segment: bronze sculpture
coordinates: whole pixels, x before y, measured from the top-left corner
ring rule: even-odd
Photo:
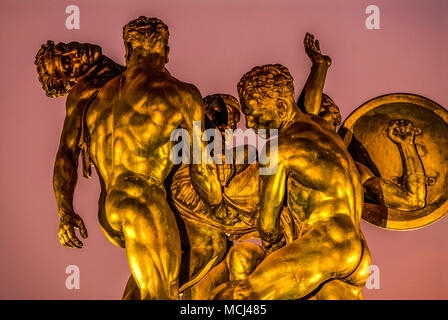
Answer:
[[[76,178],[77,155],[83,151],[83,175],[90,178],[90,167],[94,164],[103,188],[99,204],[99,219],[104,232],[111,242],[126,249],[132,273],[123,298],[162,299],[177,299],[180,291],[188,299],[360,299],[370,260],[370,255],[359,225],[363,207],[363,195],[389,208],[405,211],[414,211],[425,207],[426,186],[422,178],[424,169],[413,143],[417,130],[410,121],[398,120],[389,123],[386,136],[399,147],[408,179],[399,185],[372,173],[366,166],[353,160],[346,146],[334,130],[342,119],[332,99],[322,93],[330,58],[321,54],[318,41],[310,34],[305,35],[305,50],[314,65],[296,107],[293,80],[287,69],[279,64],[256,67],[242,78],[238,86],[241,104],[249,127],[257,131],[264,128],[279,129],[278,147],[267,151],[278,155],[278,172],[269,176],[259,176],[258,168],[266,164],[249,162],[249,151],[233,154],[243,160],[219,163],[197,162],[184,163],[174,171],[170,162],[171,132],[180,126],[191,133],[190,147],[205,146],[194,132],[195,121],[206,129],[218,129],[225,140],[226,129],[235,129],[239,119],[240,106],[236,98],[226,95],[211,95],[202,100],[197,88],[173,78],[165,68],[169,51],[167,26],[157,18],[140,17],[124,27],[123,33],[126,49],[126,69],[103,56],[98,46],[77,43],[44,45],[36,57],[39,77],[47,95],[55,97],[68,93],[67,114],[55,167],[54,187],[61,221],[59,236],[63,245],[80,248],[82,244],[73,231],[77,227],[86,238],[87,232],[81,218],[74,213],[72,201]],[[229,240],[243,241],[258,238],[263,239],[263,246],[245,242],[230,246]],[[295,272],[285,274],[285,267]]]
[[[203,122],[202,98],[195,87],[181,82],[170,75],[165,68],[168,57],[168,29],[159,19],[140,17],[125,26],[123,33],[126,49],[127,70],[102,87],[85,112],[86,138],[88,142],[90,158],[98,172],[102,187],[99,217],[104,232],[111,242],[121,247],[126,246],[130,267],[139,286],[142,298],[161,299],[178,299],[178,275],[180,263],[180,243],[176,220],[165,198],[164,179],[171,170],[170,155],[171,142],[170,137],[171,131],[182,125],[192,133],[194,121]],[[214,166],[201,162],[191,165],[191,173],[200,184],[200,193],[216,195],[215,189],[220,187]],[[201,146],[202,140],[191,142]],[[83,234],[86,228],[80,227]],[[208,203],[213,205],[214,198]]]
[[[124,68],[102,54],[99,46],[74,42],[68,44],[62,43],[55,45],[53,41],[49,41],[38,51],[35,62],[40,81],[44,90],[49,97],[58,97],[68,94],[66,106],[66,116],[54,167],[53,186],[58,208],[58,214],[60,219],[59,236],[62,246],[82,248],[82,242],[76,237],[74,229],[80,229],[82,237],[87,238],[87,231],[81,218],[73,211],[73,196],[77,180],[78,155],[82,150],[83,164],[83,176],[90,178],[90,156],[86,145],[81,137],[84,125],[83,116],[88,105],[96,95],[101,87],[114,77],[123,72]]]
[[[362,287],[367,275],[367,267],[370,260],[368,250],[359,227],[362,208],[362,187],[356,172],[355,164],[344,147],[341,139],[332,131],[323,129],[313,120],[297,108],[294,99],[293,81],[287,69],[280,65],[266,65],[261,67],[256,67],[244,75],[238,86],[240,99],[247,121],[247,125],[257,131],[264,128],[279,128],[278,141],[278,150],[270,150],[278,153],[278,170],[273,176],[262,176],[262,186],[258,229],[263,240],[273,245],[277,243],[282,237],[280,228],[281,214],[285,214],[293,226],[293,237],[289,243],[267,256],[251,275],[220,296],[241,299],[298,299],[309,295],[324,282],[331,279],[344,279],[347,290],[354,291],[357,286]],[[331,248],[331,258],[324,258],[329,255],[326,248]],[[360,288],[355,294],[361,295]],[[287,209],[282,205],[286,202]],[[291,272],[285,273],[285,268]]]
[[[181,217],[184,236],[181,240],[183,253],[186,262],[181,273],[189,272],[183,277],[189,280],[184,282],[180,291],[183,295],[183,299],[211,299],[214,288],[229,280],[232,275],[232,267],[228,267],[229,241],[234,240],[242,241],[246,239],[255,238],[259,199],[258,192],[258,162],[249,163],[247,156],[249,151],[235,147],[231,163],[224,162],[216,164],[219,178],[221,183],[223,216],[215,216],[211,210],[206,205],[194,188],[188,164],[182,164],[177,168],[168,182],[167,187],[168,198],[172,205],[173,210]],[[237,99],[229,95],[221,94],[214,94],[204,98],[206,118],[206,129],[218,129],[224,140],[226,130],[234,130],[239,121],[239,103]],[[139,290],[131,275],[124,293],[124,299],[139,299]],[[235,256],[229,266],[239,264]],[[223,150],[227,146],[222,144]],[[221,155],[225,158],[225,151]],[[237,159],[241,157],[246,159]]]

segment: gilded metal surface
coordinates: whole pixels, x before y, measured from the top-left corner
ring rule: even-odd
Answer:
[[[90,177],[90,156],[86,143],[84,115],[89,104],[96,95],[99,89],[110,80],[123,72],[125,68],[117,64],[110,59],[103,55],[99,46],[90,44],[83,44],[76,42],[54,44],[52,41],[47,41],[37,53],[35,62],[40,81],[45,92],[50,97],[59,97],[67,94],[66,111],[66,116],[54,167],[53,186],[57,204],[60,221],[58,236],[62,245],[75,248],[81,248],[83,244],[75,235],[75,229],[79,229],[83,238],[87,238],[87,230],[80,216],[75,213],[73,207],[73,196],[77,180],[78,155],[82,150],[83,168],[84,177]]]
[[[38,52],[35,63],[43,89],[49,97],[67,96],[67,111],[55,164],[53,183],[60,221],[59,235],[62,246],[82,248],[75,229],[85,238],[88,233],[81,218],[73,209],[73,195],[77,179],[78,154],[82,153],[83,175],[90,178],[93,165],[100,179],[99,222],[106,236],[113,244],[125,248],[132,274],[126,286],[122,299],[178,299],[181,292],[184,299],[363,299],[361,290],[367,278],[370,254],[360,226],[365,198],[381,204],[390,212],[397,210],[408,218],[400,222],[418,221],[428,223],[441,216],[446,204],[446,162],[447,156],[446,111],[434,104],[423,104],[421,97],[409,96],[383,104],[366,103],[370,109],[360,114],[358,109],[344,124],[344,141],[335,131],[341,120],[337,106],[322,91],[331,59],[321,53],[318,41],[308,32],[304,39],[305,52],[313,64],[298,103],[294,103],[294,82],[287,69],[280,65],[267,65],[254,68],[243,76],[238,85],[240,102],[230,95],[216,94],[202,98],[197,88],[175,78],[164,68],[169,56],[168,27],[157,18],[140,17],[127,24],[122,31],[126,52],[126,67],[120,66],[103,55],[100,46],[73,42],[68,44],[48,42]],[[206,147],[201,135],[205,129],[217,130],[218,136],[227,141],[230,130],[236,129],[241,111],[245,114],[247,127],[255,129],[278,129],[278,136],[272,138],[260,155],[269,155],[271,163],[251,159],[249,149],[237,146],[229,159],[225,157],[228,145],[222,145],[223,162],[213,163],[207,161],[219,151],[218,147],[202,161],[174,166],[170,155],[173,131],[182,127],[190,136],[190,156],[194,154],[194,146]],[[358,143],[366,140],[366,153],[360,153],[353,145],[354,137]],[[379,159],[386,161],[399,170],[383,172]],[[262,175],[260,169],[273,164],[278,168],[271,175]],[[194,134],[194,122],[201,124],[200,134]],[[245,241],[250,239],[262,239],[262,246]],[[390,160],[385,150],[390,153],[397,152]],[[394,221],[391,216],[386,219],[388,225]],[[388,109],[380,114],[376,107]],[[369,163],[361,155],[369,155]],[[419,212],[430,212],[421,217]]]
[[[409,94],[390,94],[373,99],[364,104],[354,111],[345,121],[339,132],[347,145],[350,153],[356,161],[369,169],[376,176],[392,182],[396,187],[401,188],[413,181],[425,186],[425,205],[416,207],[413,211],[390,207],[386,204],[366,203],[362,218],[367,221],[383,228],[402,230],[413,229],[425,226],[441,218],[448,210],[448,174],[448,112],[442,107],[430,100],[420,96]],[[401,119],[404,131],[413,142],[402,144],[409,147],[407,151],[389,137],[391,123]],[[412,173],[403,161],[406,156],[412,157],[412,152],[417,153],[424,167],[411,177]]]
[[[89,137],[89,156],[97,171],[101,181],[102,191],[99,203],[99,220],[104,232],[111,242],[126,249],[129,264],[143,299],[178,299],[179,281],[178,277],[181,260],[180,237],[176,219],[166,200],[166,192],[163,184],[173,165],[170,160],[171,132],[180,126],[189,132],[192,139],[190,146],[197,144],[202,147],[201,135],[193,135],[193,122],[198,121],[204,129],[204,111],[201,95],[193,85],[182,82],[171,76],[165,68],[165,64],[168,60],[168,28],[160,19],[141,17],[126,25],[122,31],[126,48],[126,70],[98,90],[95,98],[90,103],[84,119],[82,110],[76,110],[76,118],[71,112],[67,112],[61,144],[71,146],[60,148],[65,155],[60,157],[63,166],[71,164],[70,169],[75,168],[82,120],[86,122],[86,130]],[[83,237],[88,235],[81,218],[73,210],[72,199],[77,172],[70,170],[70,174],[57,174],[55,188],[61,223],[60,239],[63,245],[81,248],[82,244],[74,232],[74,228],[79,228]],[[191,174],[205,202],[212,208],[221,198],[221,186],[214,165],[204,161],[190,166]],[[67,74],[59,74],[61,91],[69,89],[74,95],[71,80],[75,78],[83,79],[99,58],[96,50],[84,50],[83,46],[75,46],[69,56],[74,62],[67,61]],[[52,75],[56,71],[52,68],[41,68],[51,64],[52,59],[40,54],[36,60],[38,71],[47,70]],[[63,64],[62,54],[57,54],[55,66]]]
[[[293,79],[286,68],[280,65],[266,65],[254,68],[243,76],[239,83],[238,88],[242,109],[246,117],[247,126],[257,131],[261,129],[279,129],[277,140],[278,147],[268,152],[278,154],[278,168],[275,174],[262,176],[261,202],[258,223],[258,230],[267,250],[268,254],[250,275],[236,283],[231,281],[217,294],[217,298],[250,299],[296,299],[309,297],[323,282],[340,278],[350,289],[340,288],[340,297],[350,291],[356,291],[356,297],[361,298],[361,289],[367,277],[367,269],[370,259],[368,249],[359,226],[362,212],[363,200],[362,185],[355,165],[339,136],[330,128],[321,126],[313,117],[301,112],[295,104]],[[280,227],[282,214],[286,215],[293,224],[294,234],[287,243],[283,244],[284,235]],[[269,247],[274,247],[280,243],[279,247],[270,252]]]
[[[175,212],[179,214],[182,220],[182,228],[185,234],[182,238],[183,262],[181,273],[184,279],[181,283],[180,291],[183,295],[183,299],[212,299],[215,288],[232,278],[235,273],[241,275],[243,268],[246,273],[255,268],[260,260],[260,252],[264,251],[255,244],[243,244],[232,247],[228,252],[228,240],[243,240],[249,238],[257,238],[256,228],[259,200],[259,172],[258,163],[249,163],[247,157],[249,152],[236,153],[240,148],[236,147],[233,150],[233,158],[232,163],[217,164],[217,172],[221,183],[223,216],[215,216],[213,212],[204,202],[193,186],[189,166],[184,164],[180,165],[169,180],[167,188],[169,199]],[[219,130],[224,140],[226,129],[235,130],[240,120],[240,108],[238,100],[232,96],[221,94],[217,94],[204,97],[207,129],[215,128]],[[131,275],[123,295],[123,299],[140,299],[140,292],[138,286]],[[243,250],[246,246],[259,248],[254,251]],[[244,157],[243,161],[239,161],[238,157]],[[219,169],[228,167],[232,170]],[[223,150],[228,145],[222,145]]]
[[[182,164],[173,175],[167,191],[171,202],[184,221],[188,240],[187,247],[189,251],[189,280],[181,289],[182,293],[186,288],[197,285],[184,294],[185,298],[197,299],[206,295],[204,283],[210,280],[201,281],[212,268],[222,260],[227,252],[227,237],[231,240],[240,239],[253,233],[256,228],[259,200],[259,184],[258,163],[248,163],[247,159],[238,162],[238,156],[248,157],[246,153],[237,154],[239,148],[235,147],[233,151],[232,162],[216,164],[218,176],[221,184],[222,199],[220,205],[219,216],[206,204],[194,188],[189,166]],[[224,141],[227,130],[235,130],[240,120],[240,108],[238,100],[232,96],[221,94],[215,94],[204,98],[207,129],[218,129]],[[227,145],[223,143],[222,150],[224,156]]]

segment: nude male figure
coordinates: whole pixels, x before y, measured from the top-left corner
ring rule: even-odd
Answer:
[[[403,166],[405,174],[408,178],[402,188],[389,181],[373,175],[369,170],[358,163],[355,164],[359,170],[365,197],[372,201],[381,203],[390,208],[409,211],[416,210],[425,205],[425,199],[426,191],[424,181],[417,179],[422,175],[424,176],[422,164],[417,154],[413,140],[414,133],[412,124],[403,120],[392,121],[389,127],[388,134],[389,138],[396,143],[403,156]],[[312,63],[312,68],[298,104],[307,113],[303,105],[307,106],[309,112],[318,112],[319,117],[310,115],[310,118],[321,126],[333,130],[341,123],[341,117],[338,108],[328,96],[322,93],[326,72],[331,63],[330,58],[321,54],[318,42],[311,34],[307,33],[304,40],[305,50]],[[254,244],[242,242],[231,247],[224,261],[212,270],[197,287],[200,296],[207,298],[213,297],[213,291],[219,296],[223,285],[219,286],[224,280],[235,283],[248,277],[265,255],[262,249]],[[330,281],[305,298],[320,299],[357,299],[362,298],[361,289],[367,276],[365,268],[370,260],[368,250],[363,239],[364,252],[363,257],[363,262],[355,273],[351,275],[350,279]],[[299,229],[287,208],[283,208],[280,217],[280,225],[285,243],[291,243],[298,234]],[[281,247],[284,243],[277,243],[273,246],[267,243],[268,254]],[[256,238],[259,236],[253,233],[252,238]],[[258,177],[247,177],[251,179],[258,179]]]
[[[100,47],[96,45],[73,42],[56,44],[52,41],[47,41],[37,53],[35,62],[40,81],[47,96],[54,98],[67,95],[66,108],[66,115],[54,166],[53,187],[56,199],[60,221],[58,236],[62,245],[73,248],[81,248],[84,244],[76,237],[75,229],[79,229],[82,237],[87,238],[87,230],[81,217],[75,213],[73,206],[73,196],[77,180],[78,156],[82,152],[83,161],[83,175],[89,179],[91,175],[88,146],[83,139],[83,116],[87,107],[99,90],[103,86],[110,80],[123,72],[125,68],[103,55]]]
[[[349,285],[359,286],[360,282],[365,281],[369,259],[368,251],[359,227],[363,202],[362,187],[356,167],[339,136],[333,131],[320,126],[309,116],[300,111],[294,101],[294,90],[292,78],[287,69],[280,65],[267,65],[253,69],[243,76],[238,86],[240,99],[247,122],[247,126],[257,131],[261,129],[278,129],[278,149],[268,151],[278,153],[278,168],[275,174],[263,176],[258,230],[263,240],[272,244],[277,243],[282,236],[280,225],[280,213],[286,214],[294,227],[294,235],[289,243],[267,256],[248,277],[237,284],[235,288],[222,296],[238,299],[297,299],[305,297],[310,294],[326,281],[334,279],[343,279]]]
[[[126,71],[102,88],[88,110],[86,117],[86,122],[90,138],[90,155],[102,179],[103,193],[103,227],[109,239],[118,246],[125,247],[131,271],[139,287],[142,299],[178,299],[178,279],[181,257],[180,239],[176,219],[166,200],[166,194],[163,183],[173,167],[170,155],[172,144],[170,140],[172,131],[179,127],[186,129],[190,134],[191,155],[193,155],[193,147],[202,145],[201,134],[193,134],[194,121],[203,124],[204,113],[201,95],[193,85],[184,83],[171,76],[165,68],[168,57],[168,28],[163,22],[155,18],[140,17],[124,26],[123,35],[126,48]],[[220,187],[215,167],[200,160],[200,164],[191,164],[190,169],[197,183],[197,191],[205,197],[213,195],[208,203],[213,207]]]
[[[367,277],[367,268],[370,262],[370,254],[359,227],[362,208],[362,182],[367,196],[379,201],[383,200],[387,206],[411,211],[424,205],[425,191],[420,183],[411,177],[422,175],[422,166],[412,147],[413,135],[412,125],[401,121],[391,123],[388,134],[390,139],[396,143],[403,154],[405,172],[410,173],[411,180],[401,189],[389,182],[368,174],[353,162],[341,139],[330,131],[335,128],[326,120],[338,120],[326,95],[322,100],[322,92],[326,71],[332,60],[320,53],[319,45],[312,35],[305,36],[305,49],[313,64],[314,74],[310,74],[298,104],[303,105],[306,112],[320,114],[323,118],[304,114],[293,104],[294,95],[292,79],[287,69],[279,65],[271,65],[255,68],[241,79],[238,88],[248,127],[258,128],[279,128],[278,170],[275,175],[262,177],[263,183],[258,228],[261,236],[265,242],[275,245],[281,237],[287,238],[286,245],[266,257],[251,275],[219,292],[217,298],[256,299],[295,299],[302,298],[325,299],[362,299],[361,289]],[[380,185],[373,193],[370,185]],[[359,169],[361,173],[361,180],[358,174]]]
[[[84,225],[82,218],[73,211],[73,195],[77,180],[78,155],[82,152],[83,160],[83,173],[86,178],[91,178],[90,168],[92,164],[89,153],[90,145],[89,137],[86,133],[85,118],[86,112],[101,87],[114,77],[124,72],[126,68],[117,64],[103,55],[99,46],[88,44],[81,44],[76,42],[55,44],[49,40],[39,51],[36,58],[36,65],[40,80],[47,95],[51,97],[58,97],[68,94],[66,119],[55,164],[54,177],[54,189],[61,219],[60,230],[58,234],[62,245],[73,248],[82,248],[83,244],[76,236],[75,229],[80,229],[82,237],[87,237],[87,230]],[[197,220],[201,214],[194,212],[196,220],[182,217],[188,233],[188,247],[183,248],[183,254],[189,256],[188,278],[180,278],[181,285],[187,281],[193,285],[202,274],[221,261],[227,250],[226,237],[224,231]],[[219,127],[222,132],[227,128],[234,130],[239,121],[240,109],[238,101],[233,97],[225,95],[215,95],[204,98],[206,112],[213,120],[206,117],[205,129]],[[140,291],[132,275],[123,298],[130,299],[140,299]],[[225,184],[235,173],[225,170],[218,170],[221,185]],[[187,172],[190,188],[185,192],[193,192],[197,198],[198,194],[191,184],[189,165],[183,163],[182,170]],[[229,226],[237,232],[247,232],[247,227]],[[247,167],[243,165],[237,165],[236,175]],[[250,210],[242,196],[240,201],[245,210]],[[100,219],[104,219],[102,200],[100,202]],[[176,186],[185,182],[176,179]],[[103,220],[101,224],[107,227],[107,221]],[[229,165],[221,164],[222,169]],[[219,99],[221,103],[217,104],[215,99]],[[182,193],[188,198],[189,194]]]
[[[72,247],[82,247],[81,243],[74,232],[75,227],[80,229],[82,237],[87,237],[87,232],[81,218],[73,212],[72,199],[76,176],[77,154],[73,153],[84,149],[84,175],[89,176],[91,163],[95,166],[100,179],[102,191],[99,203],[99,218],[102,229],[111,242],[126,249],[129,263],[140,290],[143,299],[178,299],[178,275],[181,255],[179,233],[175,218],[167,203],[163,183],[172,167],[170,156],[171,143],[170,138],[172,130],[183,126],[191,135],[190,147],[201,146],[201,133],[193,135],[193,121],[203,125],[203,109],[201,96],[195,87],[173,78],[165,68],[169,52],[167,27],[159,19],[140,17],[124,27],[127,71],[104,86],[104,76],[94,80],[101,83],[89,94],[81,90],[71,94],[82,101],[80,110],[75,110],[76,116],[68,112],[61,145],[63,146],[57,172],[62,172],[68,164],[70,168],[67,178],[59,173],[55,188],[61,219],[60,239],[63,244]],[[201,162],[190,166],[191,173],[197,183],[198,192],[207,199],[207,195],[214,195],[207,203],[213,208],[214,201],[220,201],[219,192],[214,192],[219,186],[215,166]],[[93,46],[81,51],[78,64],[69,66],[69,60],[64,61],[65,54],[60,54],[56,60],[57,71],[66,69],[58,66],[65,62],[68,68],[74,67],[86,73],[100,55]],[[56,82],[52,78],[43,88],[57,85],[64,89],[71,88],[76,81],[68,77]],[[54,72],[53,65],[44,65],[50,72]],[[117,75],[123,72],[123,68],[119,68]],[[67,152],[66,144],[71,146]]]
[[[209,144],[214,145],[215,155],[221,147],[222,163],[216,163],[219,180],[221,185],[222,197],[221,216],[215,216],[215,212],[211,211],[194,188],[189,165],[181,164],[176,170],[166,185],[169,201],[172,205],[173,210],[179,214],[185,229],[185,235],[182,239],[183,262],[181,270],[182,299],[209,299],[212,290],[232,277],[232,272],[228,270],[227,265],[232,265],[229,258],[224,259],[230,247],[230,240],[240,240],[253,237],[256,230],[256,220],[258,212],[259,197],[258,193],[259,175],[259,168],[256,159],[256,149],[251,150],[255,153],[252,161],[248,161],[249,150],[238,147],[231,148],[225,143],[226,134],[235,130],[240,119],[240,112],[241,108],[238,101],[235,97],[224,94],[214,94],[204,98],[205,110],[205,129],[214,130],[217,138]],[[140,292],[131,275],[126,287],[123,299],[140,299]],[[232,151],[232,156],[227,163],[225,158],[227,148]],[[222,139],[222,145],[217,144]],[[249,269],[244,271],[250,273]]]

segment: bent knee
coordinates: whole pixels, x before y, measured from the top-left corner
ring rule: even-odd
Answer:
[[[329,257],[334,261],[334,265],[339,267],[338,268],[337,272],[341,278],[352,273],[359,265],[363,255],[363,238],[358,229],[348,216],[339,216],[330,219],[322,223],[323,229],[321,228],[320,232],[324,233],[320,239],[322,247],[327,248]]]
[[[261,247],[255,244],[247,242],[243,242],[234,246],[230,249],[226,259],[226,262],[228,267],[230,280],[242,280],[248,277],[253,271],[256,267],[264,258],[265,254]]]
[[[362,256],[359,263],[352,274],[351,274],[345,279],[343,281],[348,284],[354,286],[362,288],[365,284],[369,276],[371,260],[371,255],[364,237],[360,240],[362,241]]]

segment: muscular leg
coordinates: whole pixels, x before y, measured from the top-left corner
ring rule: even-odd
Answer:
[[[229,280],[232,281],[239,280],[243,280],[249,276],[263,259],[265,255],[264,251],[260,246],[253,243],[247,242],[243,242],[234,246],[230,249],[228,254],[226,258],[227,265],[229,272]]]
[[[331,280],[322,286],[322,288],[309,300],[364,300],[362,293],[362,287],[358,287],[347,284],[340,280]]]
[[[241,280],[247,277],[255,268],[264,257],[264,251],[257,245],[252,243],[244,242],[231,247],[224,260],[209,272],[204,279],[191,289],[190,293],[192,299],[212,299],[217,296],[220,298],[225,298],[220,295],[221,291],[226,291],[228,281],[232,281]]]
[[[214,299],[229,300],[233,299],[233,291],[236,285],[242,280],[246,279],[254,270],[263,259],[265,257],[265,253],[261,247],[253,243],[247,242],[242,242],[231,247],[225,259],[226,265],[227,282],[216,283],[214,289],[210,291],[209,298]]]
[[[106,212],[111,226],[122,231],[124,235],[126,251],[132,274],[140,290],[142,299],[178,299],[178,277],[181,259],[180,238],[175,218],[166,200],[166,194],[162,187],[148,184],[146,180],[139,176],[128,174],[122,174],[110,190],[106,199]]]
[[[185,218],[183,219],[185,226],[188,239],[188,251],[189,257],[188,261],[189,275],[188,279],[189,287],[192,286],[199,281],[215,266],[222,261],[227,251],[227,238],[224,232],[218,229],[202,223],[198,221]],[[190,298],[195,299],[194,294]],[[184,298],[189,297],[188,293]]]
[[[362,290],[369,275],[369,268],[371,261],[370,252],[364,237],[361,233],[362,251],[362,257],[354,272],[344,278],[336,280],[331,280],[323,285],[315,295],[310,299],[315,300],[364,300]]]
[[[185,261],[186,264],[181,266],[188,274],[187,283],[195,279],[198,283],[193,282],[191,288],[187,289],[183,292],[183,299],[205,299],[209,298],[209,291],[218,285],[228,280],[226,262],[222,259],[227,251],[227,238],[223,232],[215,228],[208,226],[197,221],[193,221],[185,218],[183,220],[187,233],[186,246],[182,249],[188,257]],[[131,275],[126,285],[122,298],[124,300],[140,300],[140,291],[132,275]],[[222,261],[224,261],[225,273],[225,278],[220,282],[221,272],[217,271],[222,269],[216,265]],[[218,280],[218,284],[214,285],[212,284]],[[206,273],[211,270],[214,272]],[[215,280],[213,275],[218,278]]]
[[[211,270],[204,278],[191,288],[186,291],[184,295],[184,299],[201,300],[207,300],[212,299],[214,295],[212,294],[213,290],[222,284],[227,282],[229,279],[227,264],[224,258],[220,263]]]
[[[298,299],[311,293],[321,284],[330,279],[342,278],[351,274],[359,264],[362,254],[362,245],[360,236],[349,217],[341,215],[322,221],[316,222],[312,229],[306,233],[300,238],[267,256],[249,277],[241,282],[236,288],[233,295],[235,299]]]

